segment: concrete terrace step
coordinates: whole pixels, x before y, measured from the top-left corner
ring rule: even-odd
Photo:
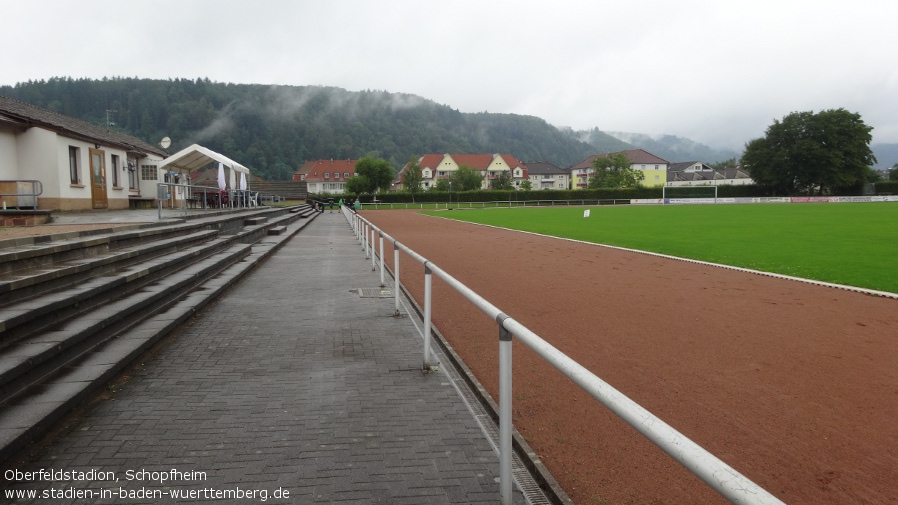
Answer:
[[[170,274],[193,263],[196,259],[211,255],[234,242],[233,238],[226,237],[212,239],[206,243],[193,246],[177,252],[145,261],[111,275],[97,276],[72,285],[67,289],[47,293],[38,298],[24,299],[6,306],[0,313],[0,349],[15,339],[11,334],[20,326],[36,321],[40,323],[29,330],[38,332],[41,328],[56,324],[70,316],[67,311],[84,311],[106,300],[100,296],[114,290],[109,296],[118,296],[139,288],[160,276]]]
[[[91,256],[54,262],[39,268],[27,268],[0,275],[0,305],[37,295],[42,295],[61,286],[68,286],[87,277],[100,275],[125,268],[137,263],[144,262],[158,256],[202,243],[217,237],[217,232],[213,230],[203,230],[196,232],[117,249],[103,251]]]
[[[0,460],[5,461],[33,440],[41,436],[56,422],[98,390],[148,348],[216,297],[310,222],[287,210],[276,213],[272,223],[249,226],[232,236],[215,239],[205,246],[199,246],[163,256],[122,272],[110,279],[99,277],[84,282],[67,295],[77,300],[99,296],[97,292],[108,291],[121,294],[116,299],[43,331],[4,349],[0,362]],[[46,297],[46,306],[40,306],[39,297],[21,306],[0,309],[5,321],[13,320],[27,312],[44,313],[65,302],[66,294],[61,293]],[[123,285],[169,269],[170,274],[143,286],[129,295],[123,295]],[[197,259],[205,249],[219,246],[230,243],[228,249]],[[267,235],[272,227],[284,228],[279,235]],[[176,271],[172,263],[190,263]]]
[[[46,332],[6,349],[0,359],[0,400],[15,394],[15,381],[40,365],[65,354],[71,349],[76,349],[78,345],[96,336],[103,337],[106,332],[122,331],[121,324],[127,326],[133,316],[140,316],[142,312],[151,314],[175,300],[202,281],[211,277],[249,254],[251,246],[239,245],[181,270],[137,292],[101,306],[82,316],[62,324],[61,328]],[[72,359],[71,353],[63,357],[68,361]]]

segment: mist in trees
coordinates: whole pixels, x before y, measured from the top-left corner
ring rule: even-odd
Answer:
[[[372,153],[397,169],[410,157],[430,153],[512,153],[520,159],[551,160],[560,164],[573,164],[593,154],[593,148],[564,133],[540,118],[508,114],[467,114],[414,95],[369,90],[353,92],[334,87],[249,85],[211,82],[208,78],[157,80],[119,77],[96,80],[61,77],[0,87],[0,94],[99,125],[106,125],[108,113],[112,128],[156,145],[164,137],[172,138],[171,153],[197,142],[238,161],[268,180],[288,180],[304,161],[318,159],[357,159]]]

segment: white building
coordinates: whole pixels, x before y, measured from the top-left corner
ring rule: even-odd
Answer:
[[[0,95],[0,192],[4,203],[9,207],[24,207],[53,210],[121,209],[130,207],[132,201],[155,199],[157,192],[156,183],[163,181],[158,166],[168,155],[163,149],[146,143],[136,138]],[[36,202],[29,196],[12,196],[18,193],[31,192],[32,185],[29,181],[37,181],[33,186],[43,189]]]

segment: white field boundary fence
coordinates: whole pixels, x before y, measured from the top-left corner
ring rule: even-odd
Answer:
[[[589,199],[555,200],[521,199],[523,200],[510,200],[475,202],[459,201],[437,202],[415,202],[391,203],[377,202],[361,203],[362,208],[367,210],[376,209],[388,209],[392,210],[401,209],[469,209],[492,208],[573,206],[600,205],[624,205],[632,203],[632,199]]]
[[[760,505],[784,504],[780,500],[608,384],[584,367],[557,349],[433,263],[387,234],[359,215],[344,206],[342,210],[372,264],[372,270],[376,270],[379,247],[381,285],[385,285],[384,246],[385,239],[393,244],[394,256],[395,310],[398,315],[400,306],[400,275],[399,252],[404,251],[413,259],[424,266],[424,280],[423,369],[429,369],[434,365],[431,353],[431,336],[432,276],[436,275],[480,310],[497,323],[499,347],[499,425],[500,503],[506,505],[512,504],[512,339],[517,338],[559,371],[733,504]]]
[[[659,205],[682,204],[771,204],[794,203],[855,203],[898,202],[898,195],[885,195],[883,196],[820,196],[798,197],[685,197],[665,198],[619,199],[529,200],[512,200],[477,202],[451,201],[450,202],[362,203],[362,208],[367,210],[388,209],[470,209],[493,208],[534,207],[595,206],[606,205]]]

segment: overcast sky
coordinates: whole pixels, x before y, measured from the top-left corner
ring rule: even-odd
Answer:
[[[516,113],[541,117],[556,126],[683,136],[719,148],[742,148],[747,140],[762,136],[768,125],[792,112],[843,108],[858,113],[873,130],[874,142],[898,142],[898,2],[886,0],[759,0],[601,1],[579,0],[530,1],[322,0],[152,0],[21,0],[0,0],[4,20],[0,35],[0,85],[58,77],[208,78],[216,82],[335,86],[354,91],[367,89],[416,94],[464,112]]]

